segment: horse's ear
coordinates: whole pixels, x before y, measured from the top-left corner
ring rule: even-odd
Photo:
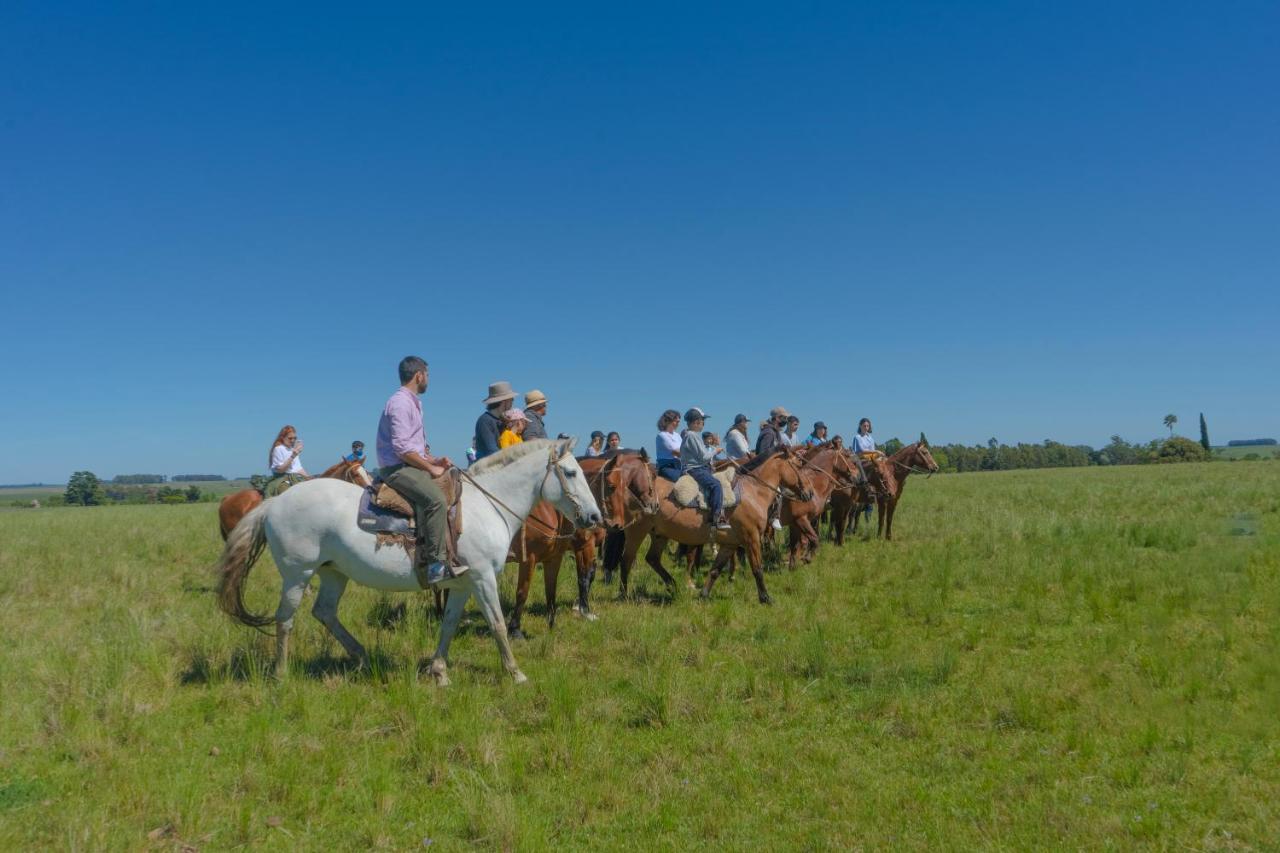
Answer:
[[[559,441],[558,455],[561,456],[568,454],[572,454],[578,438],[574,435]]]
[[[929,444],[923,432],[921,432],[919,442],[923,447],[928,448]]]
[[[642,447],[640,450],[640,457],[642,461],[647,463],[649,461],[649,457],[646,448]]]

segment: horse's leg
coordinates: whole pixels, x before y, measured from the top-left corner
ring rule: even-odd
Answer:
[[[338,605],[349,579],[330,565],[324,565],[319,570],[320,584],[311,613],[323,624],[345,649],[348,654],[362,669],[367,667],[368,659],[366,650],[349,632],[341,623],[338,617]]]
[[[564,554],[560,552],[544,564],[544,588],[547,611],[548,629],[554,629],[557,604],[556,597],[559,571],[562,563]]]
[[[448,686],[450,682],[447,673],[447,659],[449,647],[458,627],[467,601],[471,595],[471,589],[464,585],[458,589],[449,591],[454,593],[446,596],[445,614],[442,621],[439,641],[430,668],[430,673],[438,686]],[[469,571],[464,578],[470,575]]]
[[[788,554],[787,561],[789,569],[794,570],[796,565],[797,555],[803,535],[801,531],[798,519],[794,519],[788,526]]]
[[[619,565],[621,580],[620,598],[627,598],[627,592],[630,572],[644,538],[645,534],[636,527],[626,529],[622,557]]]
[[[280,600],[275,617],[276,623],[276,657],[274,666],[275,678],[282,679],[287,676],[289,648],[289,636],[293,626],[293,617],[303,597],[303,593],[310,581],[310,573],[280,567],[283,583]]]
[[[768,605],[773,603],[765,584],[762,548],[758,534],[753,537],[749,537],[746,546],[747,558],[756,581],[759,603]]]
[[[518,669],[511,647],[502,613],[496,573],[486,567],[481,567],[479,572],[468,572],[464,577],[471,578],[472,590],[494,636],[503,666],[517,684],[527,682],[527,677]]]
[[[539,559],[526,548],[525,556],[521,559],[517,585],[516,599],[508,629],[510,637],[517,639],[525,639],[521,626],[522,615],[527,602],[532,575]],[[544,573],[546,568],[544,562]]]
[[[589,599],[589,594],[596,571],[594,543],[589,541],[583,548],[575,550],[575,565],[577,572],[578,598],[574,610],[582,616],[591,621],[595,621],[596,617],[590,610]]]
[[[888,541],[892,541],[892,526],[897,500],[891,498],[887,503],[885,511],[886,516],[884,520],[885,533],[884,538]]]
[[[662,565],[661,556],[667,542],[666,538],[656,534],[650,534],[650,546],[646,555],[646,561],[660,577],[666,586],[669,593],[674,594],[675,586],[675,581],[673,577]]]
[[[728,545],[720,549],[708,572],[706,581],[700,593],[701,598],[705,600],[709,597],[713,585],[723,570],[724,566],[732,559],[736,552],[736,548]]]
[[[442,590],[438,588],[433,590],[434,606],[434,611],[437,618],[441,618],[444,613],[448,598],[448,590]]]
[[[799,520],[800,525],[804,532],[804,541],[805,551],[802,559],[806,564],[812,562],[815,556],[820,543],[820,539],[818,531],[815,527],[815,522],[820,526],[820,517],[813,519],[807,516]]]
[[[877,536],[880,537],[884,535],[886,518],[886,509],[889,499],[884,497],[879,497],[876,502],[877,506]]]

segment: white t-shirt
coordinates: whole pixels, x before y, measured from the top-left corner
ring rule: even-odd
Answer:
[[[672,459],[677,459],[679,450],[682,443],[682,437],[676,432],[663,431],[658,433],[656,445],[657,455],[657,460]]]
[[[272,473],[276,473],[281,466],[288,464],[289,466],[284,473],[302,473],[303,469],[300,462],[300,457],[295,457],[291,460],[292,449],[282,444],[273,448],[271,454],[271,469]]]
[[[876,449],[875,442],[871,433],[863,434],[859,433],[854,436],[854,448],[856,452],[874,452]]]

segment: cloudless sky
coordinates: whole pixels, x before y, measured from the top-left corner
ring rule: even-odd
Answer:
[[[461,458],[490,380],[547,393],[550,432],[620,429],[627,445],[651,445],[660,410],[702,405],[722,432],[738,410],[758,419],[777,403],[846,435],[867,414],[881,439],[927,433],[934,442],[1149,440],[1170,411],[1191,436],[1203,410],[1214,440],[1280,435],[1280,294],[1280,5],[1273,3],[735,3],[729,4],[405,4],[401,6],[75,3],[9,4],[0,14],[0,273],[5,315],[0,344],[0,482],[63,481],[72,471],[245,474],[265,470],[268,447],[282,423],[298,426],[309,470],[322,470],[356,437],[370,444],[400,356],[419,353],[432,364],[425,419],[433,451]]]

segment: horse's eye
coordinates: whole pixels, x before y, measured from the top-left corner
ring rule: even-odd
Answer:
[[[565,472],[566,477],[573,478],[577,476],[577,472],[570,470]]]

